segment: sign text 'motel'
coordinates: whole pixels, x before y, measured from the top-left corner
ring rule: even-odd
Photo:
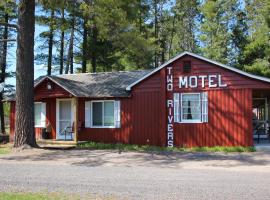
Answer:
[[[222,82],[222,76],[220,75],[201,75],[197,76],[180,76],[179,79],[179,87],[182,88],[196,88],[198,87],[198,83],[201,82],[201,87],[203,88],[207,86],[207,83],[209,88],[223,87],[227,87],[227,84]]]

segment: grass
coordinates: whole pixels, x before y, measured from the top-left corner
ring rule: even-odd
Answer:
[[[122,144],[110,144],[91,142],[85,142],[87,143],[82,143],[77,145],[77,148],[82,149],[89,149],[104,150],[109,149],[123,151],[128,151],[149,152],[199,152],[252,152],[256,151],[255,147],[244,147],[240,146],[230,147],[217,146],[213,147],[195,147],[191,148],[177,147],[162,147],[146,145],[142,145]]]
[[[0,200],[5,200],[3,199],[12,200],[51,200],[64,199],[57,195],[53,195],[38,193],[13,193],[1,192],[0,195]]]
[[[92,195],[87,194],[87,195],[68,194],[60,193],[57,192],[53,193],[26,193],[18,192],[20,193],[14,192],[0,192],[0,200],[82,200],[87,199],[87,200],[91,199],[95,200],[100,199],[108,200],[112,200],[115,198],[96,197]]]
[[[2,155],[10,153],[11,149],[11,146],[8,144],[0,144],[0,155]]]

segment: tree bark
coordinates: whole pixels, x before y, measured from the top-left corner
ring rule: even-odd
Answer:
[[[0,64],[1,68],[0,83],[4,83],[5,82],[6,70],[6,65],[7,47],[7,41],[2,42],[3,46]],[[5,129],[4,112],[4,106],[2,101],[3,99],[3,91],[0,91],[0,111],[1,129],[1,133],[4,134],[5,134]],[[3,35],[3,39],[7,40],[6,39],[8,38],[8,27],[9,26],[5,25]],[[9,15],[7,14],[5,14],[5,23],[8,24],[9,20]]]
[[[64,41],[65,33],[63,29],[63,27],[62,28],[61,32],[61,36],[60,51],[60,74],[63,74],[64,62]],[[61,15],[62,26],[63,26],[65,26],[64,25],[65,21],[64,8],[62,8]]]
[[[16,95],[15,136],[14,147],[22,147],[26,146],[37,147],[36,143],[34,129],[34,94],[33,90],[34,84],[34,43],[35,21],[35,0],[20,0],[18,8],[18,18],[17,51],[16,76]]]
[[[69,46],[67,59],[67,63],[65,71],[65,75],[66,74],[70,71],[71,74],[73,74],[73,51],[74,35],[75,21],[75,17],[73,14],[72,21],[72,25],[71,30],[70,41]]]
[[[155,49],[156,47],[157,49],[158,43],[158,7],[157,9],[158,5],[157,0],[155,0],[154,3],[154,35],[156,42],[155,41],[156,45]],[[158,52],[156,48],[154,58],[154,64],[155,66],[154,65],[155,68],[158,67]]]
[[[86,25],[87,21],[88,20],[84,19],[83,28],[84,29],[83,32],[84,30],[83,35],[83,47],[82,52],[83,50],[82,55],[83,53],[82,58],[82,73],[86,73],[87,57],[87,48],[88,50],[87,46],[88,32],[87,27]]]
[[[47,71],[47,75],[51,75],[52,61],[52,55],[53,43],[54,25],[52,21],[54,20],[54,11],[52,8],[51,13],[50,21],[51,19],[50,26],[49,37],[48,46],[49,44],[48,49],[48,58]]]
[[[95,25],[93,25],[92,30],[92,56],[91,60],[92,70],[94,74],[96,71],[96,54],[95,49],[96,51],[97,36],[97,29]]]

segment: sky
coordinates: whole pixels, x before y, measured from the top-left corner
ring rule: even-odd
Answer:
[[[16,42],[15,42],[13,47],[12,47],[8,49],[7,62],[8,66],[7,71],[10,72],[15,72],[16,70],[16,49],[17,47]],[[35,74],[35,78],[40,77],[38,76],[44,75],[46,74],[46,70],[45,66],[41,65],[39,65],[35,64],[35,71],[34,69]],[[41,27],[43,26],[36,25],[35,28],[35,41],[37,41],[38,35],[45,30],[46,30],[46,27]],[[5,82],[7,84],[11,84],[15,86],[16,82],[15,76],[11,78],[7,78]],[[35,42],[35,50],[39,43],[40,42]],[[16,38],[15,34],[12,38]]]

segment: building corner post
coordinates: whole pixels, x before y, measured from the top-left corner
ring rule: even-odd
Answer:
[[[74,142],[77,143],[78,143],[78,99],[79,98],[75,97],[73,99],[74,108],[73,106],[74,118]]]

